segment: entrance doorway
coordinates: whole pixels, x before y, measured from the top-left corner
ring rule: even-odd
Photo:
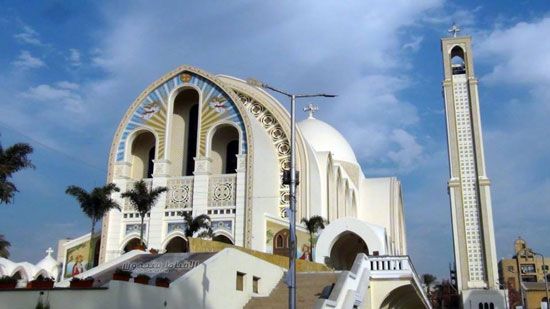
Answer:
[[[363,239],[356,234],[352,232],[343,232],[338,238],[338,239],[334,244],[331,250],[330,257],[330,266],[338,270],[350,270],[356,257],[360,253],[364,253],[368,255],[368,248],[366,244]]]

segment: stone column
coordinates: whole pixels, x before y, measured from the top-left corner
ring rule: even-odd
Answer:
[[[240,246],[244,246],[244,240],[246,231],[245,228],[245,215],[246,193],[246,154],[237,155],[237,166],[236,187],[235,191],[236,197],[236,210],[234,232],[235,245]]]
[[[125,200],[120,197],[121,193],[127,190],[128,181],[130,180],[131,167],[131,163],[123,161],[124,162],[118,162],[114,164],[113,182],[121,191],[113,194],[113,199],[120,205],[121,209],[120,211],[115,209],[110,211],[106,217],[104,217],[104,221],[102,227],[101,255],[100,260],[104,262],[111,260],[119,256],[121,252],[120,249],[121,242],[124,236],[121,234],[123,226],[122,219],[122,212]]]
[[[158,250],[162,249],[161,247],[164,237],[163,233],[164,217],[164,212],[167,201],[168,192],[160,195],[155,205],[151,210],[150,218],[145,218],[145,222],[147,225],[147,234],[144,236],[147,241],[148,248],[153,248]],[[167,187],[170,176],[170,168],[171,162],[168,160],[154,160],[154,167],[152,188],[161,187]]]
[[[209,180],[211,173],[211,164],[212,160],[207,157],[194,157],[195,163],[194,179],[193,192],[193,203],[192,207],[193,211],[192,214],[194,217],[203,214],[207,214],[208,198],[208,190]]]

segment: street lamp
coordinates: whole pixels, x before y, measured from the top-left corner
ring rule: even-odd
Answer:
[[[284,95],[291,99],[291,140],[290,183],[290,208],[288,212],[290,235],[290,251],[289,266],[287,278],[287,283],[289,290],[289,308],[292,309],[296,308],[296,235],[296,171],[295,160],[296,156],[295,151],[295,102],[296,98],[321,97],[336,97],[336,95],[326,94],[322,93],[318,94],[291,94],[281,90],[272,87],[267,84],[252,78],[248,78],[246,83],[252,86],[271,90]]]
[[[547,267],[546,269],[546,267],[544,255],[536,252],[533,252],[533,254],[538,255],[542,257],[543,265],[543,272],[545,285],[546,301],[546,308],[549,309],[550,309],[550,304],[548,288]]]

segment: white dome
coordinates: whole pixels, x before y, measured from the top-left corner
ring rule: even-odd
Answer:
[[[358,164],[354,151],[342,134],[328,124],[311,116],[297,124],[306,141],[313,147],[315,151],[320,152],[328,151],[332,153],[335,160],[338,160]]]

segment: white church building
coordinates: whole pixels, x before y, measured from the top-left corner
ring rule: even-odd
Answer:
[[[282,172],[289,167],[290,150],[289,141],[290,116],[280,102],[266,92],[239,79],[223,75],[213,75],[191,66],[182,66],[165,75],[150,85],[133,103],[124,116],[114,136],[109,162],[108,181],[116,184],[123,192],[131,188],[136,180],[145,179],[152,187],[165,186],[169,189],[159,200],[145,221],[146,245],[164,252],[176,252],[186,240],[182,230],[181,212],[192,212],[193,216],[207,214],[212,220],[214,228],[214,239],[263,252],[278,253],[288,249],[288,223],[285,211],[289,203],[289,187],[282,184]],[[329,223],[319,237],[313,253],[315,261],[343,269],[350,268],[357,253],[363,252],[369,255],[407,255],[406,238],[400,182],[395,178],[366,178],[350,145],[340,133],[328,124],[314,117],[312,109],[308,118],[298,123],[297,138],[297,168],[300,172],[300,183],[297,189],[297,221],[317,215],[325,218]],[[139,216],[128,203],[117,195],[117,199],[124,211],[112,210],[103,221],[100,255],[100,262],[110,261],[131,248],[139,236]],[[298,229],[298,257],[309,249],[309,237],[304,227]]]

